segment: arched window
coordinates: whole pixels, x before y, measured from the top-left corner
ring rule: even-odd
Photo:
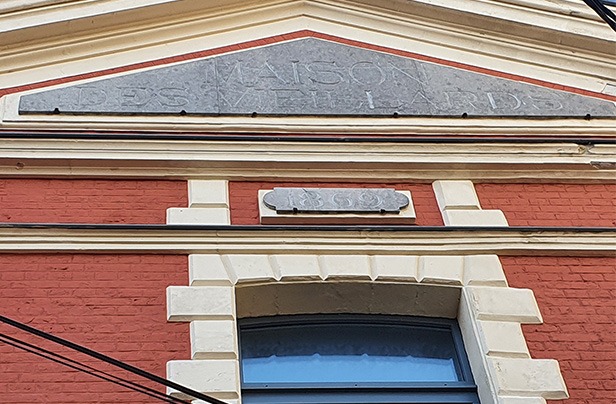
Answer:
[[[479,402],[457,324],[454,320],[396,316],[338,315],[311,315],[246,319],[240,322],[241,371],[243,404],[306,403],[442,403],[475,404]]]

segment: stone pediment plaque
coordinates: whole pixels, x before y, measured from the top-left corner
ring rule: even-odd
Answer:
[[[469,116],[538,117],[564,117],[571,116],[616,117],[616,103],[455,68],[313,38],[306,38],[174,65],[22,96],[19,105],[20,114],[180,115],[200,115],[207,116],[230,115],[353,116],[425,116],[458,117],[465,114]]]

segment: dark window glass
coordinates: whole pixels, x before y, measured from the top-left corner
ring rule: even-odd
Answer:
[[[440,319],[425,319],[391,316],[332,315],[328,316],[296,316],[255,319],[240,321],[241,366],[244,403],[320,403],[441,403],[478,404],[476,390],[465,355],[460,334],[455,321]]]
[[[307,383],[422,382],[435,381],[442,382],[457,381],[461,379],[456,368],[456,356],[453,338],[449,330],[402,326],[390,324],[343,324],[289,325],[245,330],[242,334],[242,369],[245,383]]]

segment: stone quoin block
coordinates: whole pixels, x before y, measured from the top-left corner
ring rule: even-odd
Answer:
[[[228,359],[233,359],[237,358],[237,345],[236,324],[234,320],[207,320],[203,321],[192,321],[190,324],[190,334],[192,359],[201,359],[217,357],[225,357]]]
[[[398,280],[412,282],[417,282],[418,276],[418,256],[388,255],[377,255],[371,257],[372,275],[375,280]]]
[[[174,382],[197,391],[207,394],[212,393],[238,393],[240,387],[238,365],[236,360],[175,360],[167,362],[167,374],[169,379]],[[168,387],[167,394],[180,395],[184,394]]]
[[[319,257],[320,266],[323,272],[324,279],[339,278],[371,279],[371,275],[369,257],[366,255],[323,255]]]
[[[224,255],[222,259],[229,271],[231,279],[235,282],[266,280],[275,280],[279,279],[279,274],[275,274],[268,255],[257,254],[251,255],[241,255]]]
[[[518,322],[526,324],[538,324],[542,323],[542,318],[533,293],[531,289],[522,289],[491,287],[466,287],[471,307],[477,319],[491,321],[503,321]]]
[[[540,397],[547,399],[563,399],[568,398],[567,390],[563,379],[561,375],[557,360],[541,359],[497,358],[488,358],[489,371],[493,374],[495,384],[499,395],[508,396],[517,396]]]
[[[281,280],[288,280],[292,279],[299,280],[305,280],[322,279],[322,277],[317,257],[313,255],[273,255],[271,262],[272,264],[280,275]]]
[[[189,321],[216,318],[233,318],[235,314],[234,305],[234,298],[233,287],[229,286],[171,286],[167,288],[167,316],[169,321]]]
[[[418,279],[420,282],[445,284],[462,285],[463,257],[459,256],[421,256],[419,259],[419,272]]]
[[[232,282],[222,260],[220,255],[214,254],[191,254],[189,257],[189,281],[190,285],[195,286],[220,285],[231,285]]]
[[[481,321],[477,321],[477,325],[479,332],[481,346],[484,353],[489,356],[530,358],[530,356],[520,324],[515,322]]]
[[[463,283],[466,285],[477,286],[481,285],[488,286],[498,286],[507,287],[507,282],[506,277],[498,255],[475,255],[473,256],[464,256],[464,279]]]

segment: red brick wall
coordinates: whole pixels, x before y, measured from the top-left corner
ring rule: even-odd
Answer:
[[[166,220],[166,208],[187,206],[187,181],[125,180],[68,180],[46,179],[1,179],[0,184],[0,222],[63,223],[117,223],[164,224]]]
[[[173,359],[190,359],[188,323],[167,323],[165,290],[168,285],[187,285],[187,257],[170,255],[89,255],[55,254],[25,255],[1,254],[0,259],[0,306],[1,314],[109,355],[164,377],[166,362]],[[0,342],[0,403],[21,404],[41,403],[52,404],[81,403],[153,403],[157,400],[81,373],[6,345]],[[164,391],[161,387],[125,372],[105,365],[101,362],[50,343],[0,323],[0,333],[17,337],[130,379]]]
[[[356,187],[360,188],[379,187],[395,188],[397,190],[407,190],[411,192],[413,202],[417,217],[416,224],[422,226],[442,226],[443,222],[438,207],[431,184],[389,184],[375,183],[369,184],[363,183],[359,184],[347,183],[284,183],[262,182],[229,182],[229,190],[231,217],[231,223],[235,225],[254,225],[259,224],[258,201],[258,189],[270,189],[277,186],[298,187]]]
[[[558,359],[571,397],[566,404],[612,404],[616,402],[616,290],[616,258],[570,257],[500,257],[511,287],[532,288],[534,292],[544,319],[544,325],[523,325],[524,331],[531,354],[535,358]],[[552,401],[556,404],[562,401]]]
[[[510,225],[515,226],[569,226],[592,227],[616,227],[616,184],[593,184],[589,185],[577,184],[476,184],[476,191],[483,209],[502,209]]]

